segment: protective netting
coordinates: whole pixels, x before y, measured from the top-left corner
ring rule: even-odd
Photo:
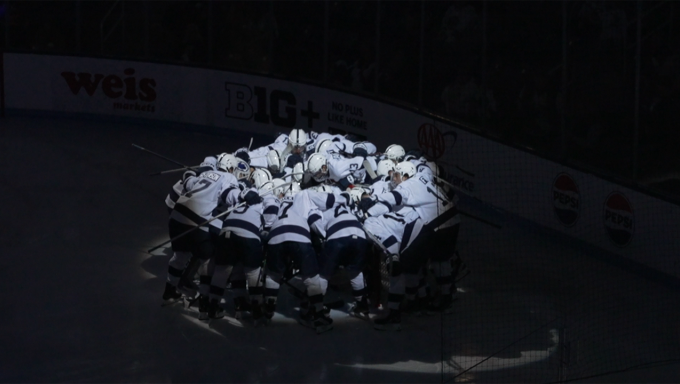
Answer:
[[[458,282],[458,299],[454,313],[441,317],[443,382],[563,382],[580,380],[597,381],[654,381],[654,367],[680,362],[680,340],[678,336],[680,290],[670,271],[664,275],[631,262],[623,254],[625,249],[636,246],[635,242],[627,243],[631,236],[645,236],[655,231],[674,230],[662,222],[649,228],[638,227],[627,232],[600,222],[586,226],[585,231],[599,231],[624,247],[619,255],[538,225],[515,214],[496,209],[471,196],[461,189],[459,205],[463,214],[458,244],[460,256],[470,269],[471,274]],[[552,189],[542,187],[537,175],[535,196],[515,196],[519,204],[541,200],[541,195],[559,190],[569,190],[568,181],[556,179]],[[561,206],[557,202],[553,211],[539,212],[538,216],[549,215],[567,225],[579,219],[579,210]],[[524,155],[515,157],[506,155],[504,173],[533,166]],[[452,155],[446,152],[440,163],[446,164],[449,181],[453,183],[456,171]],[[564,193],[576,199],[590,198],[588,187],[580,184],[579,189]],[[648,251],[656,256],[678,245],[666,243],[653,245]],[[616,198],[610,198],[603,210],[626,211],[625,207],[616,206]],[[498,184],[511,195],[517,186]],[[647,207],[635,206],[635,212],[644,212]]]

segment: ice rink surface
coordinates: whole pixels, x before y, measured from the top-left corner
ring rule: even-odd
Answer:
[[[210,134],[160,126],[46,117],[11,117],[0,120],[1,196],[4,204],[0,214],[0,287],[3,314],[0,318],[0,382],[420,382],[547,382],[584,377],[595,372],[623,370],[640,364],[680,358],[678,289],[652,280],[591,255],[592,251],[537,231],[529,225],[510,221],[503,214],[492,214],[472,204],[465,209],[502,225],[501,230],[467,217],[462,223],[459,248],[472,273],[459,284],[460,296],[455,313],[445,316],[403,316],[403,331],[391,333],[373,330],[371,323],[347,316],[346,308],[333,309],[334,330],[320,335],[296,323],[297,300],[282,287],[277,314],[269,327],[253,327],[248,318],[237,320],[229,316],[206,323],[197,320],[197,311],[180,306],[160,307],[170,249],[164,248],[150,254],[145,251],[167,239],[167,215],[164,199],[179,175],[148,176],[178,166],[132,147],[133,143],[193,166],[206,156],[247,146],[251,136],[240,133]],[[680,367],[677,363],[592,378],[588,382],[680,382]],[[266,144],[265,138],[256,136],[254,147]]]

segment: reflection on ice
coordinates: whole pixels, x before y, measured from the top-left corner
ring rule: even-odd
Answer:
[[[557,330],[551,328],[550,332],[550,339],[553,345],[545,350],[520,351],[520,357],[514,358],[503,358],[483,356],[452,356],[447,363],[458,373],[466,371],[473,372],[477,372],[492,371],[517,367],[541,361],[546,359],[556,352],[559,344],[559,335]],[[350,365],[336,364],[342,366],[348,366],[356,368],[397,372],[432,373],[439,373],[441,368],[441,363],[427,363],[411,360],[404,362],[399,362],[391,364],[354,364]]]

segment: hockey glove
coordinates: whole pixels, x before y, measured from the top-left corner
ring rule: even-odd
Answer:
[[[353,187],[354,179],[352,175],[349,175],[344,178],[338,181],[338,185],[344,190],[350,189]]]
[[[262,200],[258,193],[256,191],[252,190],[246,190],[242,192],[241,191],[240,197],[239,195],[240,200],[245,201],[247,205],[251,206],[252,205],[259,204]]]
[[[359,148],[354,148],[353,151],[352,155],[356,157],[360,157],[358,156],[365,158],[368,156],[368,153],[366,149],[358,147]]]
[[[364,212],[368,212],[368,210],[376,204],[376,201],[368,197],[361,199],[358,204],[358,207]]]
[[[234,156],[243,160],[247,162],[248,163],[250,163],[250,157],[247,148],[240,148],[235,151]]]

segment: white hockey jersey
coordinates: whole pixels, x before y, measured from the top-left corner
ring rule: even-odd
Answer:
[[[171,190],[165,200],[167,207],[172,210],[176,203],[179,198],[184,191],[184,186],[183,181],[184,180],[180,179],[173,185]]]
[[[311,202],[315,204],[322,213],[322,218],[313,224],[314,227],[321,236],[328,240],[346,237],[355,236],[359,238],[365,238],[365,234],[361,225],[355,216],[346,205],[346,199],[338,195],[307,190],[300,193],[308,193]]]
[[[173,211],[170,217],[177,221],[189,225],[198,225],[205,221],[212,219],[214,211],[220,203],[232,206],[238,203],[238,194],[240,191],[236,177],[230,173],[219,171],[208,171],[202,173],[198,176],[187,178],[184,183],[184,192],[179,198],[176,203]],[[218,229],[222,229],[220,225]]]
[[[392,191],[392,186],[388,176],[384,176],[379,179],[372,184],[368,188],[369,194],[376,197],[381,195]]]
[[[263,196],[263,230],[269,231],[274,223],[278,218],[278,214],[280,205],[280,201],[272,194],[268,194]]]
[[[328,163],[329,179],[336,183],[346,178],[349,184],[358,184],[363,183],[366,175],[366,172],[363,166],[364,157],[360,157],[346,158],[336,154],[328,156]]]
[[[260,234],[264,226],[263,209],[263,204],[262,203],[249,206],[245,205],[234,210],[225,217],[227,218],[223,221],[221,233],[232,232],[240,237],[256,239],[260,240]]]
[[[435,180],[434,179],[434,175],[433,170],[426,164],[428,163],[418,163],[416,166],[416,171],[417,175],[421,175],[426,177],[427,178],[432,181],[437,181]]]
[[[353,152],[354,145],[355,143],[342,137],[337,137],[333,139],[333,141],[338,151],[342,154],[352,154]]]
[[[390,192],[378,196],[378,204],[370,208],[368,212],[370,216],[376,216],[385,213],[385,209],[393,212],[398,210],[399,206],[409,207],[415,210],[423,221],[424,224],[428,224],[440,215],[453,208],[455,209],[455,202],[450,201],[445,192],[438,186],[424,176],[420,175],[416,176],[400,183],[395,189]]]
[[[287,135],[286,137],[286,142],[275,142],[269,145],[258,148],[248,152],[250,159],[250,166],[258,168],[267,168],[268,164],[266,156],[271,150],[275,149],[281,154],[283,150],[287,147]]]
[[[310,225],[321,218],[321,214],[316,207],[311,202],[306,193],[299,193],[292,197],[285,197],[281,202],[277,219],[273,224],[269,233],[268,244],[278,244],[287,241],[306,243],[311,243]]]

